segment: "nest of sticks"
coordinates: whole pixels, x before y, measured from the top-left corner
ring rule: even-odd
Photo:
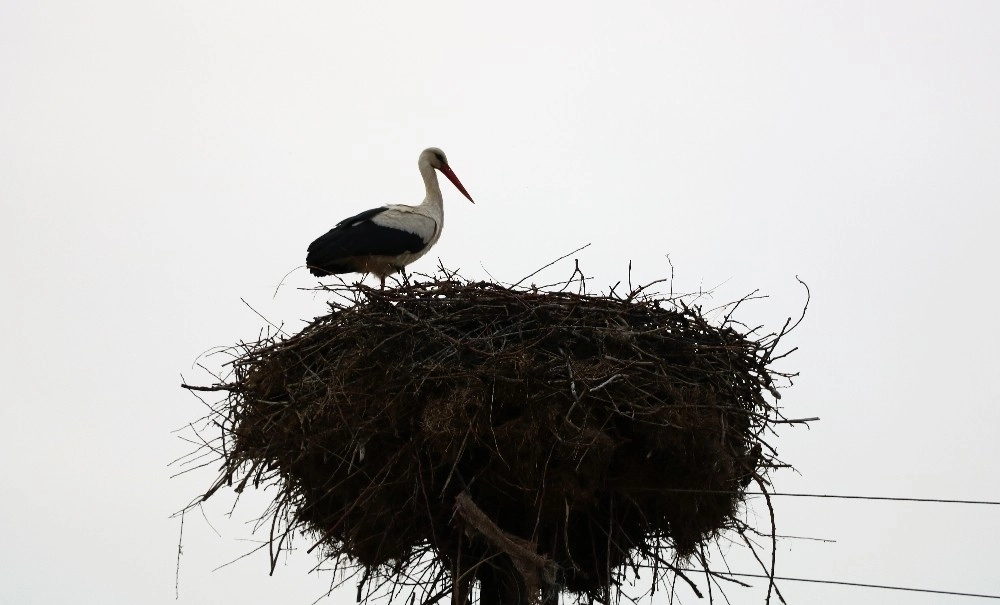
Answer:
[[[204,498],[224,486],[276,486],[271,537],[272,559],[295,530],[311,535],[327,556],[356,563],[366,579],[409,577],[430,601],[452,591],[454,603],[465,603],[477,579],[484,603],[537,602],[564,591],[606,601],[622,567],[647,564],[681,573],[672,563],[691,555],[726,528],[742,528],[736,514],[751,481],[764,489],[767,470],[777,464],[762,437],[781,417],[764,394],[776,395],[773,380],[790,376],[769,369],[783,331],[756,340],[725,314],[719,326],[707,321],[700,309],[678,299],[632,294],[591,295],[507,287],[445,275],[384,290],[356,286],[332,290],[331,310],[292,336],[278,335],[239,347],[229,381],[200,390],[226,390],[229,396],[215,408],[215,426],[221,426],[222,475]],[[413,581],[418,566],[426,572]]]

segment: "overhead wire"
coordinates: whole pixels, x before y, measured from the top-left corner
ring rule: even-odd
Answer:
[[[771,576],[764,574],[754,574],[712,570],[708,572],[714,575],[744,577],[824,584],[900,591],[935,594],[941,595],[969,597],[991,599],[1000,599],[1000,595],[985,594],[909,587],[832,580],[775,576]],[[681,571],[697,572],[705,570],[683,569]]]
[[[836,499],[857,500],[890,501],[905,502],[981,505],[1000,506],[1000,501],[959,499],[929,498],[856,495],[805,493],[781,492],[768,492],[767,495],[772,496]],[[659,491],[666,491],[688,493],[726,494],[732,494],[732,490],[716,490],[677,488],[650,488]],[[746,492],[745,496],[764,496],[764,492]]]
[[[911,502],[930,503],[960,504],[981,505],[1000,505],[1000,501],[955,499],[904,497],[876,496],[850,495],[828,494],[802,493],[775,492],[768,495],[775,496],[801,497],[839,499]],[[750,492],[745,495],[763,495],[762,493],[756,492]]]
[[[708,572],[713,575],[756,578],[762,579],[800,582],[899,591],[1000,600],[1000,595],[908,587],[900,586],[808,578],[787,577],[713,570]],[[836,499],[928,503],[933,503],[1000,506],[1000,501],[933,498],[877,496],[784,492],[767,492],[769,496]],[[732,493],[725,490],[677,489],[667,489],[663,491],[673,491],[693,493]],[[745,496],[764,496],[764,492],[746,492]],[[682,571],[703,571],[705,570],[684,569]]]

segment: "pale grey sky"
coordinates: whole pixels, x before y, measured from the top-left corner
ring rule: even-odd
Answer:
[[[478,204],[473,207],[445,183],[447,223],[441,242],[414,270],[431,270],[438,257],[470,277],[515,281],[559,255],[591,241],[579,260],[597,290],[626,278],[630,259],[636,282],[664,277],[674,261],[678,291],[717,287],[713,301],[726,302],[757,288],[772,297],[745,308],[743,319],[776,327],[803,302],[797,274],[813,287],[811,314],[787,344],[801,347],[786,364],[803,375],[782,400],[790,416],[821,416],[811,430],[786,430],[776,445],[799,470],[774,477],[780,491],[1000,500],[1000,399],[996,265],[1000,257],[1000,2],[471,3],[32,1],[0,0],[0,224],[5,342],[0,351],[5,416],[0,435],[6,478],[0,522],[0,601],[7,603],[173,603],[178,523],[168,517],[213,480],[210,470],[170,481],[167,463],[189,450],[171,431],[200,416],[202,405],[177,387],[181,378],[208,380],[191,364],[205,349],[255,337],[263,322],[239,298],[291,329],[324,310],[323,297],[296,290],[316,283],[300,269],[272,296],[283,275],[303,262],[306,244],[348,214],[388,202],[416,203],[423,196],[415,159],[424,146],[441,146]],[[782,541],[778,561],[780,575],[998,594],[999,507],[831,501],[776,498],[779,532],[837,542]],[[248,521],[261,511],[262,498],[249,495],[230,518],[225,494],[205,511],[221,539],[199,515],[186,521],[179,603],[276,602],[307,605],[320,596],[330,577],[306,574],[316,560],[298,551],[269,578],[266,554],[211,572],[250,548]],[[942,603],[943,597],[786,583],[780,586],[791,602]],[[762,603],[764,582],[727,589],[732,604]],[[736,547],[731,549],[732,568],[755,572]],[[570,273],[571,263],[546,273],[553,281]],[[328,602],[352,603],[352,587]]]

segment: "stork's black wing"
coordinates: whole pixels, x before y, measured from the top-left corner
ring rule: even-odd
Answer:
[[[311,243],[308,248],[306,263],[312,273],[317,276],[356,271],[355,265],[351,262],[352,258],[371,256],[393,256],[405,253],[412,253],[421,250],[427,243],[421,235],[402,229],[378,224],[374,219],[388,210],[388,206],[368,210],[341,221],[332,229]]]

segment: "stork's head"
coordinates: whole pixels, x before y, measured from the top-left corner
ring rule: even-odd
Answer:
[[[470,202],[475,203],[449,165],[446,155],[440,148],[431,147],[426,149],[422,152],[418,161],[420,165],[426,164],[439,171],[447,177],[454,185]]]

